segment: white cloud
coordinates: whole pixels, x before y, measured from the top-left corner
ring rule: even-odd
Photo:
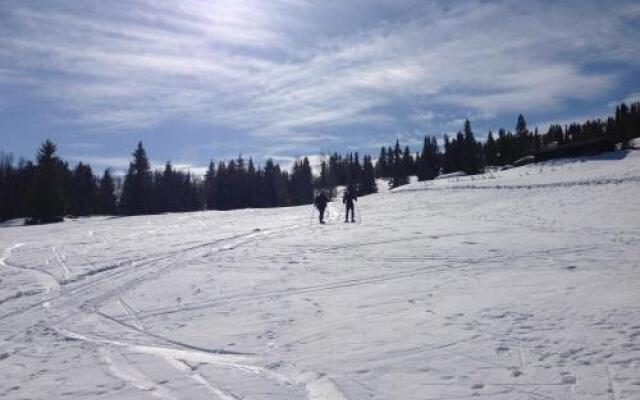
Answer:
[[[610,108],[611,106],[612,108],[617,106],[621,103],[625,103],[629,105],[636,102],[640,102],[640,92],[636,92],[630,94],[623,99],[619,102],[615,102],[612,104],[610,104]]]
[[[91,165],[91,167],[97,170],[102,170],[108,168],[117,171],[122,171],[127,169],[131,160],[130,158],[122,157],[97,156],[91,155],[82,155],[72,154],[64,157],[64,159],[70,162],[71,167],[80,162]]]
[[[485,118],[504,112],[523,112],[561,107],[569,98],[594,96],[616,86],[617,76],[603,71],[586,72],[585,64],[608,60],[639,66],[640,46],[624,21],[638,12],[633,2],[618,11],[601,2],[567,2],[544,5],[472,0],[454,3],[410,1],[362,3],[356,0],[334,3],[331,7],[299,1],[218,0],[214,1],[186,0],[164,3],[139,0],[120,4],[94,3],[80,8],[75,1],[60,1],[39,8],[30,3],[17,3],[5,12],[8,21],[0,31],[0,88],[9,83],[21,85],[34,95],[48,99],[65,112],[64,121],[105,130],[121,130],[152,127],[169,120],[188,119],[243,131],[260,140],[272,139],[290,144],[292,149],[340,139],[332,128],[349,125],[390,126],[399,122],[398,108],[418,125],[435,124],[437,115],[431,108],[456,107]],[[398,16],[382,23],[376,12]]]
[[[131,158],[121,157],[116,157],[89,155],[83,155],[71,154],[63,158],[70,163],[71,169],[79,162],[90,165],[93,169],[95,173],[99,174],[107,168],[111,169],[114,174],[120,176],[125,174],[132,160]],[[197,177],[201,177],[206,173],[208,166],[199,165],[186,162],[176,162],[172,164],[173,169],[185,172],[189,172]],[[158,170],[162,171],[165,167],[166,162],[152,159],[150,162],[150,167],[152,171]],[[77,146],[68,146],[71,147],[79,147]]]

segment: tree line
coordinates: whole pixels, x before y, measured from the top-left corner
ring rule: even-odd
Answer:
[[[319,175],[316,179],[316,187],[325,190],[330,190],[338,186],[347,186],[354,190],[357,195],[362,196],[377,192],[376,180],[376,176],[371,156],[364,155],[361,163],[359,153],[348,153],[344,156],[337,153],[334,153],[327,157],[323,157],[321,161]]]
[[[334,154],[322,162],[319,176],[314,177],[309,159],[305,157],[295,161],[290,172],[283,169],[270,158],[263,166],[256,167],[252,159],[246,160],[242,157],[217,164],[211,161],[204,176],[200,177],[177,169],[168,161],[162,169],[153,171],[142,143],[138,143],[125,176],[121,178],[114,177],[111,170],[105,170],[101,177],[95,176],[90,166],[81,162],[72,168],[56,155],[56,145],[47,139],[38,150],[35,162],[20,160],[14,165],[12,155],[0,154],[0,220],[27,218],[29,223],[44,223],[60,221],[63,216],[116,215],[133,215],[204,210],[228,210],[242,208],[280,207],[313,203],[315,189],[331,190],[335,185],[354,185],[362,195],[375,192],[375,179],[371,158],[366,156],[362,165],[357,154],[344,156]]]
[[[382,147],[375,165],[370,155],[334,153],[321,158],[318,176],[313,175],[309,159],[305,157],[295,161],[291,171],[285,171],[270,158],[263,166],[256,166],[250,157],[248,161],[241,157],[216,164],[212,160],[203,178],[177,169],[168,161],[162,170],[152,171],[144,146],[140,142],[132,155],[132,160],[123,179],[115,178],[109,168],[98,178],[89,165],[81,162],[72,168],[56,155],[56,145],[47,139],[38,150],[35,162],[22,160],[15,163],[11,155],[0,153],[0,220],[24,217],[35,223],[58,222],[63,216],[114,215],[131,215],[211,209],[224,210],[252,207],[278,207],[313,203],[314,190],[333,190],[337,185],[351,186],[360,196],[377,192],[376,178],[387,179],[392,187],[406,184],[410,176],[415,175],[421,180],[430,180],[441,174],[460,171],[470,174],[482,172],[487,166],[503,166],[513,164],[523,157],[604,139],[609,143],[625,143],[640,135],[640,102],[629,105],[622,104],[616,108],[615,115],[604,120],[597,119],[565,126],[551,125],[545,134],[529,130],[525,118],[519,114],[514,132],[500,129],[496,136],[490,131],[485,142],[476,140],[470,121],[466,120],[462,129],[453,137],[444,134],[442,147],[434,136],[425,135],[421,151],[413,154],[408,146],[401,147],[398,140],[394,146]]]
[[[444,134],[442,150],[434,136],[425,135],[421,151],[413,155],[408,145],[402,148],[397,140],[395,146],[382,147],[375,168],[376,177],[388,179],[391,187],[396,187],[407,183],[409,176],[416,175],[420,181],[433,179],[439,175],[455,172],[463,172],[467,174],[482,173],[487,166],[501,167],[515,164],[525,156],[535,156],[544,152],[564,156],[570,154],[565,149],[572,148],[571,155],[588,154],[599,148],[614,148],[614,144],[621,144],[623,148],[630,140],[640,136],[640,101],[627,106],[624,102],[616,108],[615,115],[604,120],[599,119],[589,120],[583,123],[573,123],[567,126],[551,125],[545,134],[539,134],[537,127],[531,132],[523,115],[518,116],[514,131],[499,129],[496,136],[492,131],[488,132],[487,139],[483,142],[477,140],[468,119],[464,123],[463,128],[454,137]],[[589,143],[605,142],[607,146],[587,146]]]
[[[36,163],[20,159],[15,166],[11,154],[0,153],[0,220],[22,217],[28,217],[33,223],[43,223],[59,221],[63,215],[71,214],[80,216],[97,214],[108,215],[116,214],[116,187],[111,171],[107,169],[101,177],[96,177],[88,164],[78,163],[71,171],[67,163],[56,156],[56,145],[47,139],[42,145],[36,154]]]

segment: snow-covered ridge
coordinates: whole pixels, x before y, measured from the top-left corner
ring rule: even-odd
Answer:
[[[412,183],[393,190],[397,192],[431,189],[509,189],[546,188],[556,186],[565,186],[611,184],[630,182],[640,182],[640,151],[619,151],[595,156],[587,156],[578,158],[562,159],[547,161],[501,171],[494,171],[478,175],[464,176],[456,176],[444,179]]]

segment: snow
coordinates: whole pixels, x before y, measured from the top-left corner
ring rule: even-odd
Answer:
[[[640,165],[637,152],[628,152],[620,151],[595,156],[567,159],[559,159],[498,171],[493,170],[484,174],[467,176],[452,176],[446,175],[436,180],[413,183],[395,189],[395,191],[406,191],[430,189],[516,189],[582,185],[587,186],[640,181]]]
[[[456,172],[449,173],[445,174],[441,174],[434,179],[439,180],[448,179],[466,176],[468,175],[464,172],[462,171],[458,171]]]
[[[310,207],[113,218],[83,218],[45,226],[0,228],[0,398],[131,399],[342,399],[640,399],[640,188],[640,152],[616,153],[594,157],[553,161],[479,175],[420,182],[358,199],[359,224],[341,223],[342,203],[329,203],[329,224],[320,226]]]

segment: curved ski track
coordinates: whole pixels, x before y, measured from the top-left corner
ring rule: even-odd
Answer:
[[[303,386],[310,400],[342,400],[347,399],[326,375],[305,371],[298,371],[292,366],[282,367],[283,373],[256,364],[264,363],[257,356],[216,349],[207,349],[174,340],[148,331],[136,312],[119,298],[121,294],[151,279],[155,279],[166,273],[189,265],[189,261],[195,260],[206,254],[235,250],[261,237],[265,238],[283,231],[298,228],[298,223],[264,230],[255,230],[155,256],[111,266],[100,267],[71,279],[65,267],[65,281],[58,281],[53,294],[0,316],[2,325],[11,329],[7,332],[0,331],[6,344],[14,341],[34,326],[49,327],[68,340],[90,342],[108,365],[112,375],[141,390],[149,392],[155,397],[168,400],[182,398],[179,394],[157,385],[142,371],[127,359],[122,350],[161,357],[176,370],[207,390],[211,397],[226,400],[236,400],[238,396],[212,383],[189,367],[188,361],[201,362],[224,366],[259,375],[273,381]],[[71,317],[77,318],[79,313],[89,316],[96,315],[120,326],[165,343],[167,347],[132,344],[121,341],[102,338],[94,338],[78,332],[72,332],[60,327]],[[100,307],[116,298],[125,314],[136,322],[129,324],[100,311]],[[12,251],[24,244],[18,244],[5,250],[0,262],[2,267],[14,267],[6,262]],[[15,267],[33,273],[54,277],[48,273],[27,268]],[[62,266],[62,262],[54,249],[54,254]]]

